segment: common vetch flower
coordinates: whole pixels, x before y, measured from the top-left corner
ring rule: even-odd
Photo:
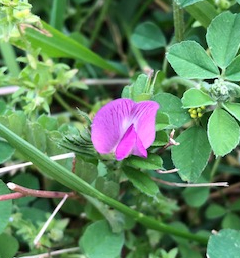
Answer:
[[[159,104],[153,101],[144,101],[136,103],[130,99],[126,99],[118,99],[110,102],[101,108],[96,114],[93,120],[91,132],[91,139],[96,150],[101,154],[107,154],[114,153],[117,160],[122,160],[130,155],[134,155],[146,158],[147,156],[147,149],[153,142],[155,138],[155,120],[157,111],[159,107]]]

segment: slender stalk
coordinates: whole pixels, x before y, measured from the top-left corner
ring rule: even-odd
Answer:
[[[165,224],[161,222],[136,211],[121,203],[107,196],[100,192],[83,180],[76,175],[59,164],[53,161],[36,148],[8,129],[4,125],[0,124],[0,136],[4,138],[25,157],[27,158],[34,164],[42,171],[47,175],[51,177],[60,183],[78,193],[88,195],[99,200],[113,208],[132,218],[136,221],[140,223],[148,228],[172,235],[178,236],[187,239],[193,240],[205,245],[207,244],[208,238],[204,236],[183,231],[171,226]]]
[[[162,82],[162,86],[165,87],[169,87],[173,85],[174,84],[179,84],[184,86],[188,88],[195,88],[198,84],[199,83],[192,81],[194,80],[184,79],[183,78],[176,76],[172,77],[168,79],[166,79]]]
[[[61,92],[64,94],[68,97],[76,101],[85,107],[91,110],[92,109],[92,105],[89,104],[85,101],[73,94],[69,92]]]
[[[12,76],[17,77],[20,72],[20,69],[18,64],[16,60],[16,56],[13,48],[9,43],[5,42],[1,42],[0,44],[1,52],[2,55],[5,63]]]
[[[183,9],[179,7],[179,6],[176,2],[176,0],[173,0],[173,14],[174,22],[175,38],[176,42],[180,42],[183,41],[184,37],[184,18]]]
[[[218,156],[215,161],[211,171],[210,174],[210,178],[212,179],[217,171],[219,165],[221,160],[221,156]]]
[[[50,256],[54,256],[66,253],[74,252],[78,252],[80,251],[79,247],[72,247],[74,248],[70,248],[58,250],[46,253],[39,254],[35,255],[25,256],[21,256],[21,258],[49,258]],[[16,258],[15,256],[14,258]]]
[[[67,199],[68,197],[68,195],[65,195],[61,201],[59,203],[53,212],[43,226],[38,234],[35,238],[33,242],[35,246],[36,245],[37,245],[43,235],[51,222],[56,215]]]
[[[100,12],[100,15],[99,15],[97,20],[96,20],[94,29],[92,33],[91,32],[91,36],[90,41],[91,45],[93,44],[98,35],[102,25],[107,12],[110,4],[111,0],[105,0],[104,2],[103,0],[103,5]]]
[[[73,110],[64,100],[57,92],[55,92],[54,97],[62,107],[66,110],[74,117],[81,122],[82,122],[82,121],[77,111]]]

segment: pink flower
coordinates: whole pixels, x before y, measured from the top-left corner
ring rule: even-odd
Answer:
[[[121,160],[132,154],[138,156],[145,158],[147,157],[147,153],[146,149],[152,144],[155,138],[155,120],[157,111],[159,107],[159,104],[153,101],[144,101],[136,103],[130,99],[118,99],[113,101],[112,101],[101,108],[96,114],[93,120],[91,134],[91,139],[96,150],[101,154],[106,154],[115,153],[116,159]]]

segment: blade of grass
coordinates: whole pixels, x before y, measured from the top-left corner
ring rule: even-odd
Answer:
[[[17,77],[20,71],[19,65],[18,64],[16,60],[16,57],[15,52],[13,48],[9,43],[5,42],[1,42],[0,44],[1,52],[2,55],[5,63],[8,68],[8,69],[12,76]]]
[[[60,31],[62,31],[63,26],[64,22],[64,15],[66,11],[67,5],[67,0],[53,0],[53,2],[51,12],[50,21],[50,25]]]
[[[132,218],[136,221],[149,228],[165,233],[172,235],[179,236],[183,238],[193,240],[205,245],[207,244],[208,238],[204,236],[183,231],[171,226],[165,224],[161,222],[136,211],[121,203],[116,200],[109,197],[100,192],[76,175],[59,164],[53,161],[36,148],[11,131],[6,127],[0,123],[0,136],[4,138],[25,157],[35,165],[42,171],[47,175],[71,189],[81,194],[85,194],[97,199],[110,206],[118,210],[124,214]]]
[[[62,33],[46,23],[42,21],[43,27],[44,30],[41,31],[37,29],[31,27],[31,28],[27,27],[24,32],[28,41],[31,43],[32,48],[36,49],[41,48],[44,53],[45,53],[50,57],[55,57],[59,58],[63,57],[77,59],[81,60],[86,63],[89,63],[104,69],[115,72],[119,74],[127,74],[124,70],[106,60],[78,42]],[[14,42],[18,47],[24,49],[26,48],[25,43],[24,45],[22,41]]]

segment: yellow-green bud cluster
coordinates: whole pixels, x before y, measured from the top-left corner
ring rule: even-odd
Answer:
[[[195,119],[200,118],[202,117],[204,113],[206,108],[204,107],[206,106],[202,106],[200,107],[194,108],[190,108],[188,111],[190,115],[191,118]]]

